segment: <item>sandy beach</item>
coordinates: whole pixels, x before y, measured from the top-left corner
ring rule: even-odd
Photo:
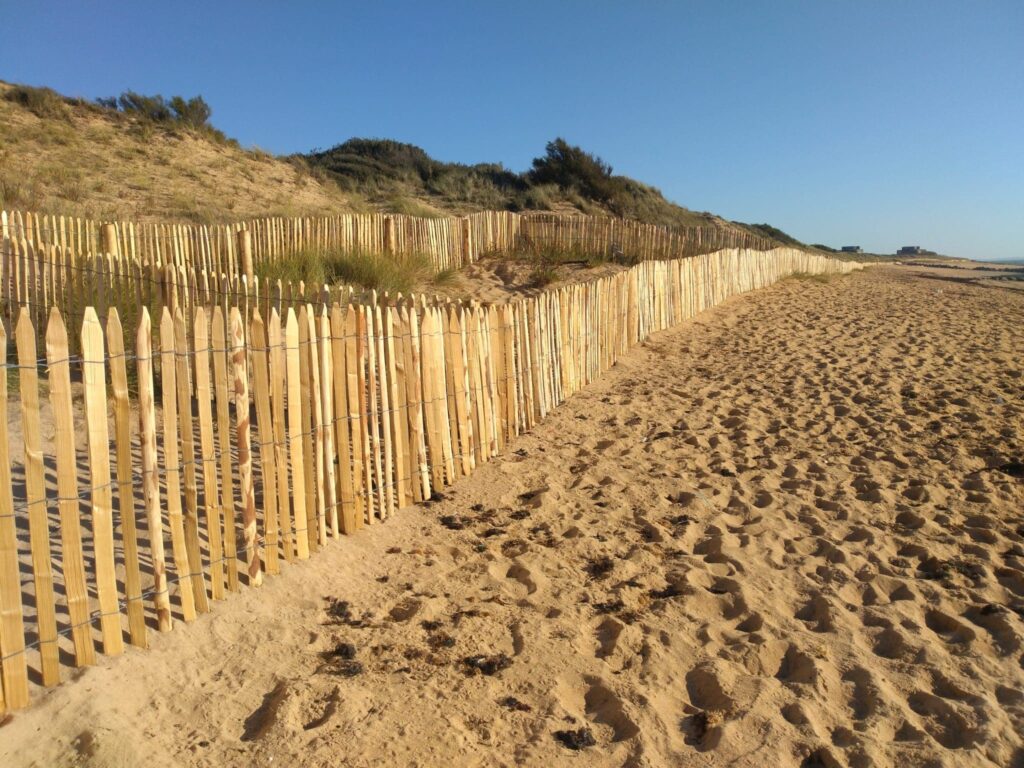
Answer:
[[[1024,766],[1024,292],[920,276],[915,268],[886,266],[842,277],[790,280],[734,299],[648,341],[496,459],[446,491],[444,497],[329,545],[319,556],[216,606],[211,614],[153,639],[151,650],[102,659],[0,726],[0,764],[6,766],[650,766]]]

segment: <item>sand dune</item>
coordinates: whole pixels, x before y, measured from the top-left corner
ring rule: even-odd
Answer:
[[[0,727],[1,765],[504,766],[1023,765],[1024,757],[1024,454],[1024,294],[915,277],[908,269],[885,267],[830,280],[792,280],[730,301],[676,329],[658,334],[497,459],[454,486],[445,498],[333,544],[313,560],[216,608],[211,616],[155,639],[154,650],[105,660]]]

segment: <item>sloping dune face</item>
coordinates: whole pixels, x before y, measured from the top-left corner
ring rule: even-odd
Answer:
[[[890,266],[823,280],[790,280],[729,302],[651,340],[442,498],[340,542],[264,587],[218,606],[213,617],[156,639],[154,651],[103,661],[0,729],[2,765],[58,764],[69,755],[86,765],[519,765],[671,766],[680,765],[1015,765],[1024,759],[1020,735],[1024,730],[1024,294],[922,278]]]

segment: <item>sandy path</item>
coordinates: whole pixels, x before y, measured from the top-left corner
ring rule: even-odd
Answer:
[[[215,614],[155,640],[153,650],[102,662],[0,728],[0,765],[28,765],[616,766],[733,765],[1024,765],[1024,480],[995,468],[1024,458],[1024,294],[921,279],[892,267],[830,280],[789,281],[727,303],[648,342],[496,460],[454,487],[445,499],[330,546],[313,561],[217,607]],[[467,674],[466,656],[506,654],[511,665],[493,675]],[[559,744],[552,733],[588,727],[597,743],[576,753]]]

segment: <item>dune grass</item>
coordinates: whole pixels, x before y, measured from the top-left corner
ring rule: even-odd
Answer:
[[[348,284],[379,292],[408,293],[428,285],[445,285],[455,279],[456,271],[451,269],[435,272],[431,258],[423,253],[400,254],[381,254],[360,250],[343,252],[331,250],[308,249],[258,266],[257,273],[261,281],[304,282],[308,284]]]
[[[833,279],[843,276],[836,274],[818,274],[803,272],[795,272],[784,279],[792,280],[807,281],[821,283],[830,283]]]

